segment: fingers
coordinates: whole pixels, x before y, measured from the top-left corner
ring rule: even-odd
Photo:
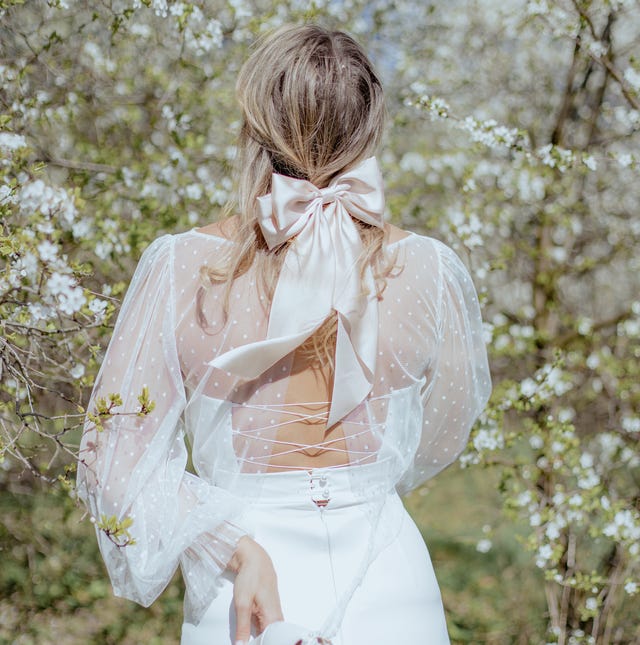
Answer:
[[[268,621],[270,625],[270,623],[284,620],[282,608],[281,607],[279,595],[276,588],[274,591],[273,601],[270,606],[265,612],[265,617]]]
[[[234,605],[236,616],[236,644],[249,642],[253,622],[261,633],[271,623],[283,620],[281,605],[277,585],[277,577],[271,559],[261,546],[251,539],[243,539],[236,550],[237,558],[236,576],[234,583]]]
[[[250,638],[251,630],[252,603],[243,598],[236,598],[234,601],[236,616],[236,634],[235,639],[237,645],[248,643]]]
[[[284,620],[277,585],[274,580],[267,590],[262,590],[257,594],[255,599],[256,605],[254,614],[255,614],[260,632],[264,631],[272,623]]]
[[[276,608],[269,610],[262,608],[258,615],[258,626],[260,632],[264,631],[269,625],[275,622],[282,621],[284,620],[283,616],[282,611]]]

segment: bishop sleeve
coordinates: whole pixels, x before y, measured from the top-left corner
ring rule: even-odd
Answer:
[[[403,491],[411,490],[434,476],[457,459],[467,443],[471,428],[485,407],[491,392],[491,382],[479,303],[472,280],[464,264],[450,248],[439,242],[433,240],[438,257],[439,276],[436,295],[436,315],[433,338],[434,350],[424,375],[424,384],[421,391],[422,428],[413,466],[403,479],[402,486]],[[433,299],[433,294],[427,294],[426,298]]]
[[[91,396],[79,454],[77,491],[94,519],[100,548],[116,595],[133,600],[145,606],[150,605],[168,584],[178,565],[182,565],[187,590],[186,621],[197,623],[216,593],[216,580],[225,568],[244,532],[232,523],[239,513],[239,502],[229,493],[186,471],[187,456],[181,417],[186,402],[175,337],[175,303],[173,279],[173,238],[165,235],[152,243],[143,255],[130,284]]]

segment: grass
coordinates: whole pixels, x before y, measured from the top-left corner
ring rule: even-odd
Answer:
[[[501,514],[497,478],[494,473],[478,469],[462,470],[454,466],[405,499],[407,507],[421,530],[429,549],[441,588],[452,643],[470,644],[544,643],[546,624],[542,573],[533,566],[530,554],[526,553],[518,540],[515,526],[506,522]],[[477,549],[480,540],[491,540],[491,548],[485,554]]]
[[[172,645],[179,642],[182,607],[182,584],[177,576],[159,600],[149,610],[113,596],[98,550],[92,526],[82,518],[82,511],[62,492],[47,492],[23,486],[5,484],[0,491],[0,561],[0,644],[25,645]],[[473,644],[542,643],[546,624],[542,577],[519,544],[513,527],[501,520],[497,482],[491,473],[477,469],[461,470],[454,466],[405,500],[429,547],[442,592],[453,644]],[[493,545],[486,554],[475,548],[480,539],[490,539]]]

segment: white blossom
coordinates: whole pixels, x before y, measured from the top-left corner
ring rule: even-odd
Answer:
[[[199,200],[202,196],[203,192],[201,184],[195,183],[187,185],[184,189],[184,193],[187,198],[193,200]]]
[[[603,535],[619,540],[628,540],[636,541],[640,540],[640,524],[637,517],[635,517],[631,510],[627,509],[616,512],[613,521],[607,524],[603,530]]]
[[[600,365],[600,360],[599,356],[595,353],[591,353],[587,358],[586,360],[586,364],[589,369],[594,370]]]
[[[592,467],[594,463],[594,459],[593,457],[590,453],[584,452],[580,455],[579,461],[581,466],[586,469]]]
[[[529,0],[526,10],[528,14],[533,16],[540,15],[547,15],[550,10],[547,0]]]
[[[543,398],[547,398],[552,394],[558,397],[570,390],[572,388],[572,384],[567,380],[563,371],[557,366],[546,365],[540,372],[540,374],[544,379],[540,394]]]
[[[83,218],[74,222],[71,228],[72,234],[76,239],[83,239],[89,237],[92,231],[92,225],[91,221],[87,218]]]
[[[21,278],[25,278],[32,283],[36,282],[39,270],[38,265],[38,259],[36,255],[30,251],[25,253],[14,262],[12,266],[13,270],[11,278],[14,283],[14,286],[18,286],[18,283]]]
[[[504,437],[497,427],[491,428],[480,428],[475,435],[473,439],[473,446],[477,451],[488,450],[497,450],[504,447]]]
[[[553,441],[551,444],[551,451],[557,454],[562,454],[565,450],[565,444],[561,441]]]
[[[46,263],[53,262],[57,258],[57,254],[58,250],[57,246],[48,240],[43,240],[37,247],[38,253],[41,260]]]
[[[448,119],[450,110],[449,104],[443,99],[438,97],[431,97],[425,93],[418,97],[418,105],[426,109],[431,120]],[[421,84],[413,84],[411,89],[427,89]]]
[[[252,8],[243,0],[229,0],[229,5],[233,8],[236,20],[240,20],[252,17],[253,13]]]
[[[98,298],[94,298],[89,304],[89,308],[91,312],[97,315],[99,314],[103,314],[107,306],[107,302],[104,300]]]
[[[636,433],[640,432],[640,416],[624,416],[621,422],[622,428],[625,432],[632,433]]]
[[[487,538],[482,538],[484,539],[479,540],[476,546],[476,550],[481,553],[488,553],[491,549],[493,545],[491,540]]]
[[[48,280],[47,283],[47,288],[51,295],[56,296],[67,292],[75,286],[75,281],[70,275],[54,272]]]
[[[559,264],[566,262],[568,257],[567,250],[563,247],[558,246],[554,246],[549,249],[549,254],[552,259]]]
[[[558,420],[562,423],[568,423],[572,421],[575,417],[575,410],[570,407],[565,407],[560,409],[558,413]]]
[[[627,153],[618,154],[616,158],[618,162],[618,164],[624,168],[628,167],[634,162],[634,158],[631,154]]]
[[[0,150],[9,151],[9,152],[23,148],[27,146],[25,136],[9,132],[0,132]]]
[[[424,174],[427,170],[427,162],[424,156],[416,152],[408,152],[404,154],[399,163],[401,169],[407,172],[413,172],[417,174]]]
[[[553,551],[552,547],[548,544],[543,544],[538,550],[536,560],[536,566],[539,568],[544,568],[553,555]]]
[[[65,314],[72,315],[80,309],[86,303],[86,298],[81,287],[76,287],[66,291],[58,296],[59,304],[59,309]]]
[[[39,212],[46,216],[51,217],[56,216],[65,228],[69,228],[75,219],[77,211],[73,200],[64,189],[46,185],[43,180],[38,179],[22,186],[18,194],[18,202],[22,211],[26,213]]]
[[[85,373],[85,366],[79,363],[73,366],[70,370],[70,375],[75,379],[80,379]]]
[[[150,38],[153,32],[151,27],[146,24],[138,22],[132,22],[129,27],[129,30],[132,35],[140,36],[140,37],[145,39]]]
[[[183,2],[178,2],[174,4],[169,8],[169,13],[173,16],[178,17],[182,16],[185,12],[186,6]]]
[[[537,435],[532,435],[529,439],[529,443],[531,447],[535,450],[540,450],[544,445],[544,441],[541,436]]]
[[[41,320],[46,320],[50,318],[54,315],[55,311],[50,307],[39,302],[34,303],[28,303],[28,312],[31,317],[32,321],[37,322]]]
[[[155,14],[160,17],[167,17],[168,13],[168,5],[167,0],[152,0],[151,5],[154,10]],[[141,5],[141,0],[134,0],[134,8],[139,8]]]
[[[522,381],[520,385],[520,389],[521,395],[527,398],[531,398],[536,392],[538,388],[538,384],[531,378],[527,378]]]
[[[600,483],[600,479],[596,472],[592,469],[588,469],[579,477],[577,482],[579,487],[584,490],[589,490],[595,487]]]
[[[605,57],[607,53],[609,48],[607,44],[600,41],[594,41],[589,43],[588,50],[590,54],[596,58],[600,58]]]
[[[105,260],[111,253],[113,249],[113,244],[107,241],[100,240],[96,245],[94,251],[95,253],[100,259]]]
[[[516,504],[521,507],[528,506],[531,502],[533,498],[530,490],[526,490],[518,495],[516,499]]]
[[[627,83],[631,86],[634,91],[640,92],[640,72],[629,66],[624,73],[624,78]]]
[[[558,524],[554,522],[549,522],[545,529],[545,534],[548,539],[552,540],[556,540],[560,536],[560,532]]]
[[[0,204],[6,202],[10,204],[16,203],[16,198],[15,194],[11,188],[11,187],[5,184],[0,184]]]
[[[589,611],[593,611],[597,610],[598,606],[598,602],[596,598],[595,597],[591,597],[586,599],[585,606]]]
[[[533,203],[541,200],[545,197],[546,189],[546,185],[544,180],[541,176],[532,174],[529,170],[523,170],[518,175],[517,183],[520,200],[526,203]]]
[[[547,144],[537,150],[537,156],[543,164],[553,168],[557,168],[561,171],[565,170],[574,162],[574,153],[571,151],[552,144]]]
[[[619,324],[620,335],[626,336],[632,338],[640,336],[640,320],[629,319]]]
[[[515,144],[518,136],[518,131],[498,124],[493,118],[485,121],[480,121],[470,116],[465,118],[460,127],[471,135],[471,139],[475,142],[481,143],[486,146],[492,148],[503,147],[510,147]]]

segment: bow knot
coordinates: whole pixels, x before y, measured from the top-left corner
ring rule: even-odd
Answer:
[[[266,339],[244,345],[219,356],[209,364],[248,378],[256,378],[280,359],[293,351],[315,332],[335,310],[338,318],[334,381],[328,428],[335,424],[364,400],[372,388],[377,348],[378,315],[373,272],[369,266],[361,279],[358,263],[363,248],[358,228],[352,218],[383,228],[384,198],[382,180],[375,157],[370,157],[353,169],[334,178],[327,187],[319,189],[310,182],[273,173],[271,193],[258,198],[260,227],[270,250],[295,237],[287,251],[272,301]]]
[[[340,185],[336,186],[329,186],[320,190],[320,197],[321,195],[323,206],[339,198],[341,192],[345,191],[349,187],[346,185]]]

